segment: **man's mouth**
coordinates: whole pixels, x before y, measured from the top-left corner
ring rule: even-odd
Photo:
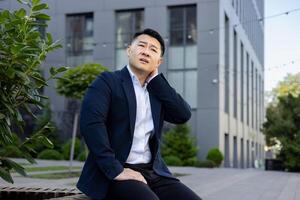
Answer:
[[[142,63],[147,64],[150,62],[146,59],[142,58],[139,59]]]

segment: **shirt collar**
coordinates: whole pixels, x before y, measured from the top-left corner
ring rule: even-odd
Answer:
[[[140,86],[144,88],[146,88],[146,87],[148,83],[146,80],[144,87],[142,86],[141,85],[137,77],[132,71],[130,66],[128,63],[127,68],[131,77],[132,81],[134,84],[138,84]]]

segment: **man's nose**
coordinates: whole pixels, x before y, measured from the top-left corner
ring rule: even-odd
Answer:
[[[142,52],[142,56],[143,55],[147,57],[149,57],[150,56],[148,48],[144,48]]]

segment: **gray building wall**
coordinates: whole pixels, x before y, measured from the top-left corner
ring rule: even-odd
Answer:
[[[198,67],[197,74],[197,106],[193,111],[193,115],[190,121],[192,132],[197,138],[199,149],[199,158],[204,159],[209,149],[213,147],[219,148],[225,155],[226,159],[224,163],[224,167],[252,167],[255,159],[262,159],[264,155],[264,149],[265,139],[259,129],[264,119],[263,87],[264,73],[264,25],[257,20],[264,16],[264,0],[166,0],[162,1],[158,0],[141,1],[137,0],[89,0],[85,1],[79,0],[44,0],[50,7],[49,14],[52,18],[47,30],[65,46],[48,56],[44,65],[46,76],[49,66],[66,66],[66,15],[80,13],[93,13],[94,38],[93,61],[105,65],[112,70],[116,69],[115,58],[115,35],[116,25],[115,12],[121,10],[144,9],[144,27],[149,27],[158,30],[165,39],[168,49],[169,29],[168,8],[172,6],[189,5],[196,5],[197,15],[197,60]],[[59,117],[67,108],[66,98],[56,95],[53,81],[51,86],[45,89],[45,93],[50,96],[52,109]],[[0,1],[0,8],[16,9],[20,6],[16,1],[10,0]],[[250,70],[252,61],[255,74],[247,73],[247,53],[249,56]],[[168,75],[167,65],[168,60],[166,55],[165,61],[160,68],[161,72]],[[247,96],[247,75],[249,77],[248,92]],[[261,81],[251,78],[260,76]],[[246,101],[249,95],[249,110]],[[228,18],[226,30],[225,14]],[[234,30],[236,34],[236,42],[234,42]],[[247,115],[249,115],[249,125],[247,125]],[[57,120],[58,126],[63,122]],[[247,141],[249,141],[249,146],[247,149]],[[240,47],[243,43],[243,51]],[[225,102],[226,97],[229,103]],[[254,147],[250,148],[253,142]],[[242,117],[242,108],[244,111]]]

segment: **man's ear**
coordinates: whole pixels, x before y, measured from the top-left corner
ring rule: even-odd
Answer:
[[[161,57],[158,61],[157,66],[160,66],[163,62],[163,57]]]
[[[127,54],[128,58],[131,52],[131,46],[129,45],[126,50]]]

